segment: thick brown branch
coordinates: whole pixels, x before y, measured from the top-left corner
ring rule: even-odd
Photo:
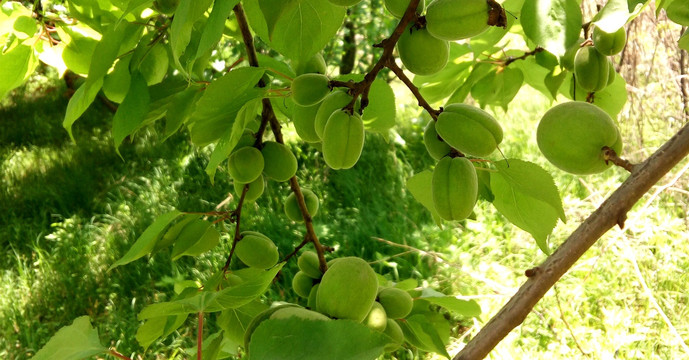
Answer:
[[[509,332],[522,323],[535,305],[560,278],[600,237],[626,217],[626,214],[644,194],[689,153],[689,124],[687,124],[648,159],[636,167],[628,179],[592,214],[578,227],[560,247],[539,266],[537,271],[532,274],[510,300],[454,358],[454,360],[470,360],[483,359]]]
[[[303,216],[307,233],[306,238],[313,243],[319,258],[319,263],[321,271],[325,272],[327,268],[327,264],[324,255],[324,248],[320,243],[314,229],[312,219],[305,202],[304,197],[295,175],[289,180],[291,189],[295,196],[298,204]],[[247,55],[250,66],[254,67],[258,67],[259,65],[253,40],[241,3],[233,8],[247,51]],[[281,128],[269,99],[265,98],[262,101],[263,108],[262,113],[262,123],[269,123],[277,143],[284,144]]]

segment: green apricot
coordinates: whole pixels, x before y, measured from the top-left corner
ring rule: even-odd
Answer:
[[[293,192],[286,198],[284,206],[286,215],[289,219],[296,222],[303,222],[302,214],[297,201],[296,196]],[[319,200],[317,196],[312,191],[308,189],[302,188],[302,192],[307,209],[311,217],[313,217],[318,213],[319,205]]]
[[[326,75],[318,74],[304,74],[296,77],[292,82],[291,86],[292,96],[295,103],[302,106],[310,106],[321,102],[331,91],[329,84],[330,80]]]
[[[613,65],[612,60],[608,59],[609,63],[609,72],[608,77],[607,86],[610,86],[614,81],[616,77],[617,72],[616,72],[614,64]]]
[[[578,85],[584,90],[588,92],[593,92],[601,90],[607,86],[609,71],[609,63],[607,57],[591,46],[585,46],[577,51],[574,62],[574,74]]]
[[[388,318],[385,330],[383,334],[387,335],[391,340],[384,348],[384,352],[392,352],[400,348],[404,341],[404,334],[401,328],[397,323],[397,322]]]
[[[387,318],[386,312],[382,305],[378,302],[374,302],[371,308],[366,317],[363,321],[363,324],[372,329],[380,332],[384,331],[387,325]]]
[[[330,319],[326,316],[320,313],[314,311],[299,307],[286,307],[278,310],[272,313],[269,319],[286,319],[294,317],[307,320],[329,321]]]
[[[438,162],[433,172],[432,183],[432,194],[434,205],[440,217],[446,220],[462,220],[467,218],[472,212],[477,200],[478,190],[478,180],[475,168],[469,160],[463,157],[459,157],[455,158],[445,157]]]
[[[305,274],[313,279],[320,279],[323,274],[319,268],[320,264],[319,261],[318,256],[315,252],[311,251],[305,251],[298,257],[298,266],[301,271]]]
[[[331,3],[335,5],[346,7],[353,6],[357,4],[363,0],[327,0]]]
[[[408,28],[400,37],[396,46],[401,60],[407,69],[411,72],[418,75],[431,75],[437,73],[445,67],[449,58],[449,42],[436,38],[429,33],[426,29],[410,29]]]
[[[286,145],[272,141],[268,141],[263,144],[261,151],[264,161],[264,167],[263,172],[267,177],[280,182],[287,181],[296,174],[297,168],[297,160],[293,153]]]
[[[243,183],[251,183],[259,177],[263,171],[264,167],[264,160],[260,151],[253,147],[243,147],[230,155],[228,163],[228,169],[231,177],[236,181]]]
[[[321,103],[317,111],[314,125],[316,134],[322,141],[326,125],[331,115],[336,111],[340,110],[346,106],[352,101],[352,97],[344,91],[338,90],[327,95]]]
[[[409,6],[410,0],[385,0],[384,4],[386,8],[394,17],[398,18],[402,18],[408,6]],[[422,14],[425,6],[425,0],[420,0],[417,7],[416,12],[418,15]]]
[[[495,150],[502,140],[503,136],[502,128],[492,115],[481,109],[467,104],[460,103],[448,105],[438,117],[435,127],[437,132],[447,144],[465,154],[480,157],[484,157],[489,155]]]
[[[316,303],[317,305],[317,295],[320,284],[315,284],[311,289],[307,302],[307,307],[311,309],[317,310]]]
[[[430,3],[426,11],[426,25],[429,33],[436,38],[449,41],[461,40],[478,35],[488,28],[489,14],[490,8],[486,0],[436,0]]]
[[[323,135],[323,153],[324,159],[327,165],[336,170],[341,169],[348,169],[354,166],[357,162],[362,152],[365,138],[364,123],[360,116],[356,113],[350,114],[345,111],[335,111],[330,117],[326,125]]]
[[[292,280],[292,287],[295,293],[299,296],[303,298],[308,298],[310,294],[311,290],[313,286],[313,279],[300,270],[295,275]]]
[[[450,153],[452,149],[449,145],[440,139],[436,131],[436,122],[432,120],[427,124],[424,133],[424,144],[428,152],[434,159],[439,160]]]
[[[180,0],[156,0],[153,4],[154,8],[160,13],[169,16],[173,15],[177,8],[179,4]]]
[[[261,234],[257,235],[253,233],[249,233],[243,232],[241,235],[241,240],[236,243],[235,253],[240,260],[245,264],[251,267],[262,269],[266,269],[272,267],[277,263],[279,256],[277,247],[269,238]]]
[[[250,183],[249,184],[249,189],[248,189],[244,199],[245,202],[252,202],[256,200],[261,196],[264,191],[265,187],[264,179],[261,174],[257,179]],[[235,194],[240,197],[246,184],[235,181],[234,186]]]
[[[255,136],[254,132],[248,129],[245,129],[242,135],[233,149],[232,152],[235,152],[240,149],[248,146],[252,146],[255,142]]]
[[[605,112],[596,106],[585,102],[576,102],[572,101],[557,105],[546,112],[543,116],[537,128],[537,142],[540,150],[549,162],[564,171],[578,175],[584,175],[602,172],[612,165],[605,163],[602,152],[604,146],[610,147],[619,154],[622,149],[622,144],[618,129],[610,116]]]
[[[595,26],[592,37],[594,46],[601,54],[609,56],[614,55],[622,51],[626,43],[626,31],[623,27],[612,33],[606,32]]]
[[[316,117],[320,104],[316,104],[311,106],[306,107],[295,104],[292,114],[292,121],[299,137],[306,142],[311,143],[321,142],[321,140],[315,129],[315,125]]]
[[[326,74],[327,68],[325,61],[321,53],[317,53],[307,60],[306,61],[295,64],[294,69],[296,74],[300,75],[308,73],[313,73]]]
[[[376,274],[365,260],[355,257],[345,257],[335,262],[324,274],[319,287],[317,297],[317,310],[329,316],[341,319],[350,319],[358,322],[362,322],[371,309],[376,297],[378,286],[378,280]]]
[[[403,290],[396,288],[383,288],[378,295],[378,300],[384,308],[389,318],[396,319],[400,319],[406,317],[411,312],[413,304],[413,300],[410,294]]]

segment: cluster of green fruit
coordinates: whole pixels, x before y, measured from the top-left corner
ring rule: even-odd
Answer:
[[[603,89],[613,83],[616,76],[616,72],[612,61],[607,57],[616,54],[622,51],[626,43],[626,33],[623,27],[613,33],[608,33],[597,27],[593,29],[593,46],[585,46],[578,49],[574,58],[573,69],[577,85],[587,92],[595,92]]]
[[[619,131],[612,118],[605,112],[596,106],[586,102],[573,101],[557,105],[546,112],[539,123],[537,130],[537,141],[539,148],[548,161],[560,169],[573,174],[582,175],[592,174],[601,172],[611,166],[604,158],[603,147],[609,147],[619,154],[622,149],[622,141]]]
[[[254,201],[264,192],[264,177],[280,182],[287,181],[295,175],[297,170],[297,162],[296,158],[289,148],[283,144],[272,141],[263,142],[258,149],[255,145],[255,135],[252,130],[246,129],[235,148],[230,155],[228,161],[228,172],[234,181],[235,191],[240,196],[245,185],[249,185],[244,201]]]
[[[354,100],[346,91],[338,90],[333,91],[330,85],[330,79],[322,73],[304,73],[299,75],[292,81],[291,88],[292,95],[295,105],[292,119],[298,134],[307,142],[320,145],[326,164],[334,169],[349,169],[355,165],[362,153],[365,138],[364,123],[359,113],[358,99],[354,108],[350,110],[344,109]],[[323,59],[318,54],[315,59]]]
[[[404,334],[396,320],[405,318],[412,311],[413,299],[408,292],[392,287],[379,287],[378,276],[365,260],[357,257],[349,257],[333,259],[328,264],[328,269],[324,274],[320,271],[318,258],[315,252],[305,251],[298,259],[299,272],[295,275],[292,282],[295,293],[303,298],[308,299],[306,308],[293,304],[283,304],[272,307],[255,317],[245,333],[245,345],[247,349],[253,332],[263,320],[296,317],[309,320],[324,321],[354,321],[362,324],[389,337],[389,342],[385,349],[386,353],[397,350],[404,341]]]
[[[433,172],[432,187],[432,196],[436,211],[444,220],[462,220],[468,217],[472,212],[478,197],[478,179],[474,165],[465,157],[459,157],[459,153],[476,157],[486,157],[496,150],[503,137],[503,131],[500,125],[490,114],[479,108],[469,105],[460,103],[447,105],[434,122],[430,121],[426,127],[424,134],[424,143],[428,152],[438,162]]]

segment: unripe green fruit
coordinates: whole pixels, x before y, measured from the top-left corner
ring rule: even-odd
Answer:
[[[402,18],[411,0],[385,0],[384,4],[386,8],[394,17],[398,18]],[[416,12],[418,15],[422,14],[425,6],[425,0],[420,0],[417,7]]]
[[[316,114],[315,125],[315,132],[322,141],[326,125],[331,115],[336,111],[340,110],[346,106],[352,101],[352,97],[344,91],[338,90],[334,91],[324,98],[320,105]],[[355,108],[359,106],[355,106]]]
[[[451,152],[452,148],[446,143],[440,139],[435,129],[436,125],[435,121],[431,120],[427,125],[424,132],[424,144],[428,152],[434,159],[439,160]]]
[[[537,141],[539,148],[548,161],[560,169],[573,174],[582,175],[598,173],[608,168],[612,164],[606,164],[601,150],[605,146],[610,147],[619,154],[622,149],[622,144],[618,130],[611,117],[605,112],[596,106],[585,102],[576,102],[572,101],[557,105],[546,112],[540,122],[537,129]]]
[[[326,76],[321,74],[304,74],[296,77],[292,82],[291,86],[292,96],[295,103],[302,106],[310,106],[318,103],[324,99],[328,95],[331,90],[329,86],[330,79]]]
[[[270,317],[270,319],[286,319],[294,317],[307,320],[312,320],[327,321],[331,320],[326,316],[320,313],[299,307],[286,307],[278,310],[273,313]]]
[[[440,217],[446,220],[462,220],[467,218],[472,212],[477,199],[478,191],[478,180],[475,168],[469,160],[463,157],[459,157],[455,158],[445,157],[438,162],[433,172],[432,185],[432,194],[435,207]]]
[[[294,275],[292,282],[292,287],[295,293],[299,296],[303,298],[308,298],[310,294],[311,290],[313,286],[313,279],[305,274],[304,272],[300,271]]]
[[[304,222],[295,194],[291,193],[286,199],[284,205],[286,214],[289,219],[296,222]],[[311,190],[302,188],[302,192],[307,209],[311,217],[313,217],[318,213],[319,205],[319,199]]]
[[[264,160],[260,151],[253,147],[243,147],[230,155],[228,163],[228,168],[230,176],[236,181],[243,183],[251,183],[259,177],[263,171],[264,165]]]
[[[307,302],[307,307],[314,310],[317,310],[317,295],[320,284],[315,284],[311,289]]]
[[[295,104],[292,114],[292,120],[297,133],[305,142],[312,143],[320,142],[321,140],[315,129],[315,125],[316,115],[321,104],[318,104],[306,107]]]
[[[460,40],[475,36],[483,32],[488,28],[489,12],[490,9],[486,0],[436,0],[430,3],[426,11],[426,25],[429,33],[439,39],[450,41]]]
[[[235,152],[240,149],[248,146],[252,146],[255,142],[255,136],[254,132],[248,129],[245,129],[242,135],[235,146],[232,152]]]
[[[160,13],[166,15],[170,16],[170,15],[174,14],[175,11],[179,4],[180,0],[156,0],[153,4],[155,9]]]
[[[357,162],[362,152],[365,138],[364,125],[360,116],[355,113],[351,115],[344,111],[336,111],[330,117],[326,125],[323,136],[323,153],[324,159],[327,165],[336,170],[341,169],[348,169],[354,166]]]
[[[362,1],[360,0],[327,0],[331,3],[335,5],[346,7],[353,6]]]
[[[586,46],[579,49],[575,57],[574,64],[574,74],[578,85],[584,90],[591,92],[599,91],[606,87],[609,74],[609,63],[607,57],[591,46]]]
[[[378,295],[378,300],[384,308],[389,318],[394,319],[400,319],[406,317],[411,312],[413,304],[413,300],[409,293],[403,290],[396,288],[383,288]]]
[[[317,53],[306,61],[298,63],[294,66],[295,73],[298,75],[296,76],[308,73],[313,73],[326,74],[327,68],[325,61],[321,53]]]
[[[477,107],[461,103],[448,105],[438,117],[435,127],[437,132],[447,144],[465,154],[480,157],[484,157],[489,155],[495,150],[502,140],[503,136],[503,132],[499,123],[487,112]]]
[[[406,29],[404,33],[401,35],[397,44],[397,48],[401,61],[410,72],[419,75],[431,75],[437,73],[445,67],[449,58],[449,44],[447,41],[435,38],[425,29]]]
[[[614,64],[613,65],[612,60],[608,59],[609,63],[609,72],[608,77],[607,86],[610,86],[614,81],[616,77],[616,72]]]
[[[263,173],[268,177],[279,182],[287,181],[296,174],[297,168],[297,159],[288,147],[283,144],[271,141],[268,141],[263,144],[261,151],[264,161],[264,166]]]
[[[313,279],[320,279],[323,275],[319,267],[320,263],[319,262],[318,256],[315,252],[311,251],[305,251],[298,257],[298,266],[301,271],[305,274]]]
[[[264,191],[265,186],[264,179],[261,174],[257,179],[250,183],[249,184],[249,189],[248,189],[244,199],[245,202],[253,202],[261,196]],[[234,184],[234,189],[237,196],[240,197],[246,184],[235,181]]]
[[[387,325],[387,318],[386,312],[382,305],[378,302],[374,302],[372,307],[366,317],[363,321],[363,324],[372,329],[380,332],[384,331]]]
[[[350,319],[358,322],[362,322],[370,310],[375,300],[378,287],[378,280],[374,271],[363,259],[355,257],[345,257],[333,263],[331,267],[324,274],[319,287],[317,297],[317,307],[318,311],[335,318],[344,319]]]
[[[601,53],[608,56],[615,55],[622,51],[626,43],[626,32],[623,26],[613,33],[608,33],[595,26],[593,32],[593,36],[592,36],[594,47]]]
[[[236,243],[235,253],[240,260],[248,266],[262,269],[266,269],[272,267],[277,263],[279,255],[278,250],[272,240],[261,234],[260,236],[250,233],[243,232],[241,240]]]
[[[404,341],[404,334],[400,326],[393,319],[388,319],[386,327],[383,333],[388,336],[391,340],[391,342],[384,346],[384,352],[392,352],[400,348]]]

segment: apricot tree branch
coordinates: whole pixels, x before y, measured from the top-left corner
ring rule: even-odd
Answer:
[[[514,62],[518,60],[523,60],[529,57],[530,56],[534,56],[538,53],[544,51],[544,48],[543,48],[539,46],[534,49],[534,50],[526,52],[522,55],[518,57],[511,57],[511,56],[505,59],[504,58],[504,62],[503,66],[507,66]]]
[[[237,207],[232,213],[232,218],[235,223],[235,231],[231,248],[225,264],[223,268],[223,273],[227,272],[229,268],[231,261],[233,255],[235,251],[237,243],[241,240],[240,232],[241,212],[246,195],[249,189],[250,184],[245,184],[242,191]]]
[[[418,101],[418,105],[424,108],[434,120],[437,120],[437,116],[441,113],[441,110],[437,110],[431,107],[430,105],[421,94],[418,88],[413,83],[406,75],[402,69],[397,65],[395,59],[391,59],[387,64],[387,66],[407,87],[412,93]]]
[[[689,153],[689,122],[649,158],[637,166],[626,181],[593,213],[574,231],[564,243],[537,268],[509,301],[454,358],[454,360],[470,360],[483,359],[509,332],[522,323],[535,305],[578,259],[602,236],[615,225],[623,222],[627,213],[642,196]]]
[[[303,217],[305,225],[307,231],[306,238],[314,244],[319,260],[319,267],[322,272],[327,271],[327,265],[324,255],[324,248],[319,241],[314,229],[312,219],[305,202],[304,197],[296,176],[289,179],[290,187],[295,196]],[[241,3],[238,3],[233,9],[247,51],[247,55],[250,66],[255,67],[259,66],[257,55],[250,29]],[[270,124],[276,143],[284,144],[281,128],[271,104],[270,99],[264,98],[262,101],[263,108],[262,113],[262,124],[266,123]],[[258,86],[266,86],[261,81]]]

